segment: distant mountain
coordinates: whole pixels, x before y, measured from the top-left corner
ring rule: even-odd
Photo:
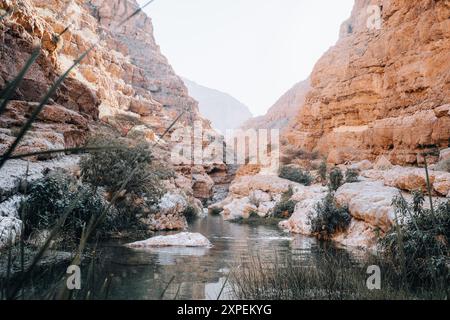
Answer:
[[[248,107],[230,95],[213,89],[202,86],[190,80],[183,78],[184,83],[188,87],[189,95],[199,102],[199,107],[201,115],[211,121],[214,128],[225,134],[227,129],[234,129],[239,128],[242,124],[253,116]]]
[[[248,129],[279,129],[283,131],[288,129],[291,123],[296,117],[304,103],[306,95],[310,89],[310,81],[308,78],[307,80],[300,82],[295,85],[280,98],[269,110],[266,115],[250,119],[243,124],[241,128]]]

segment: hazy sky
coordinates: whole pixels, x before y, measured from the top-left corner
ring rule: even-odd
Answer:
[[[247,105],[255,115],[264,114],[278,98],[296,83],[307,78],[316,62],[325,51],[337,41],[341,23],[350,16],[354,0],[170,0],[156,0],[145,10],[153,20],[156,40],[164,54],[179,75],[186,77],[202,85],[228,93]]]

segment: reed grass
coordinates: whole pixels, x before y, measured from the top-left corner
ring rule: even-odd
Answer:
[[[248,300],[399,300],[422,299],[448,299],[448,293],[442,290],[427,290],[423,289],[413,290],[408,289],[403,286],[402,278],[386,264],[373,258],[369,261],[362,263],[353,262],[349,257],[338,254],[328,249],[317,253],[313,262],[306,263],[295,260],[291,257],[280,257],[273,262],[263,262],[260,257],[253,255],[250,259],[242,260],[238,268],[233,269],[230,279],[232,293],[237,299]],[[377,265],[381,267],[382,285],[380,290],[369,290],[366,283],[368,277],[367,270],[368,265]]]

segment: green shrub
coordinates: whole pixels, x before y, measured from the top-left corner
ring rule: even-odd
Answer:
[[[440,204],[434,211],[434,215],[431,210],[423,207],[425,198],[421,192],[415,192],[413,196],[413,200],[412,204],[407,203],[401,195],[393,199],[393,204],[397,217],[397,224],[380,241],[384,256],[405,278],[408,284],[413,287],[434,287],[438,284],[450,283],[449,259],[450,221],[450,201]]]
[[[342,186],[344,177],[340,168],[336,167],[330,172],[329,179],[329,186],[331,191],[336,191]]]
[[[321,202],[316,205],[313,213],[309,217],[312,233],[316,234],[320,239],[329,240],[334,235],[339,232],[346,231],[351,221],[351,216],[349,213],[348,208],[344,207],[339,207],[336,203],[334,196],[330,193]]]
[[[282,201],[277,204],[274,209],[273,214],[274,217],[279,218],[286,219],[291,217],[295,210],[295,207],[297,203],[294,201],[290,200],[288,201]]]
[[[211,215],[220,215],[223,210],[219,208],[215,207],[214,207],[209,210],[209,211]]]
[[[358,182],[359,174],[359,172],[357,170],[353,169],[348,169],[346,172],[346,174],[345,179],[346,183],[354,183]]]
[[[291,199],[294,193],[292,187],[290,186],[288,191],[284,192],[282,196],[281,201],[277,204],[273,210],[273,216],[276,218],[281,218],[283,219],[290,218],[294,212],[297,202],[292,200]]]
[[[23,219],[26,227],[25,234],[29,236],[32,232],[52,229],[64,214],[69,207],[73,204],[73,209],[66,220],[62,230],[62,235],[64,239],[77,241],[80,238],[83,228],[88,224],[92,217],[98,217],[103,213],[106,208],[106,203],[97,193],[93,193],[92,189],[86,186],[80,184],[71,176],[63,172],[55,172],[48,175],[30,185],[27,199],[21,205],[20,211],[23,215]],[[102,236],[109,231],[106,223],[99,227],[98,231]],[[106,220],[111,220],[112,216],[108,216]]]
[[[144,205],[147,207],[157,204],[165,191],[160,180],[165,180],[173,176],[173,172],[154,161],[150,147],[147,143],[142,143],[136,146],[130,146],[122,141],[111,141],[101,137],[93,140],[92,144],[96,146],[107,146],[112,148],[95,152],[82,158],[80,165],[81,169],[81,174],[83,182],[89,183],[97,187],[104,187],[108,193],[114,193],[120,190],[125,181],[127,181],[124,189],[127,194],[131,195],[131,203],[136,202],[137,199],[144,199]]]
[[[300,169],[294,167],[288,166],[282,166],[279,172],[279,177],[282,178],[308,186],[311,185],[314,179],[313,178],[309,172],[304,172]]]
[[[195,219],[198,215],[198,213],[199,213],[197,209],[190,205],[184,210],[183,215],[187,218],[185,219],[191,220]]]
[[[323,183],[327,181],[327,172],[328,168],[327,167],[327,163],[325,159],[324,161],[322,161],[319,167],[318,172],[319,177]]]

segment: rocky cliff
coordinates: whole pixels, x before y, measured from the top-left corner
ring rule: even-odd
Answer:
[[[190,95],[199,102],[199,106],[200,112],[205,118],[210,120],[214,128],[220,130],[224,135],[228,129],[229,130],[235,129],[239,127],[247,120],[252,117],[252,115],[248,107],[230,95],[210,88],[205,87],[187,79],[183,79],[188,89]]]
[[[423,164],[422,152],[429,152],[437,157],[439,150],[449,146],[450,129],[450,2],[429,0],[412,1],[406,0],[388,0],[382,1],[356,0],[351,18],[343,24],[339,41],[320,60],[315,67],[311,77],[311,89],[301,110],[296,119],[295,128],[285,135],[291,144],[310,151],[315,149],[328,157],[329,162],[336,163],[365,159],[374,160],[383,154],[394,164]],[[374,17],[368,5],[378,5],[381,10],[381,28],[368,28],[367,22]]]
[[[23,123],[35,104],[41,99],[48,88],[84,51],[93,46],[95,47],[64,82],[53,99],[41,114],[31,131],[18,151],[33,151],[58,147],[73,147],[84,143],[89,134],[92,123],[100,119],[113,125],[126,135],[136,122],[142,122],[155,134],[161,134],[182,111],[187,110],[179,124],[200,118],[196,102],[188,94],[187,89],[162,54],[153,36],[153,28],[150,18],[141,11],[123,24],[123,21],[138,8],[136,0],[121,1],[85,0],[66,1],[58,0],[0,0],[0,8],[6,15],[0,23],[0,88],[12,80],[26,62],[36,44],[42,44],[40,57],[28,73],[5,114],[0,118],[0,151],[5,149],[14,138],[14,133]]]
[[[291,120],[299,113],[301,108],[304,104],[306,95],[309,91],[310,87],[310,81],[308,78],[307,80],[300,82],[295,85],[278,100],[269,110],[266,115],[250,119],[242,125],[242,128],[247,129],[280,129],[286,132],[293,125],[296,123]]]
[[[150,18],[138,9],[136,0],[0,0],[0,91],[16,77],[36,49],[40,51],[39,57],[29,70],[5,112],[0,117],[0,155],[4,152],[15,139],[20,129],[51,86],[86,50],[92,49],[69,75],[39,115],[38,119],[16,150],[18,154],[83,146],[90,137],[96,134],[108,135],[113,139],[122,137],[131,142],[144,139],[151,143],[158,142],[154,153],[161,162],[169,162],[170,138],[173,129],[184,128],[198,121],[206,129],[210,129],[210,124],[200,116],[197,102],[190,96],[181,78],[177,76],[156,43]],[[186,166],[175,167],[176,177],[164,182],[167,193],[160,200],[158,213],[144,221],[152,230],[181,229],[187,226],[184,211],[189,207],[199,214],[204,209],[200,200],[206,202],[212,198],[215,175],[226,174],[226,166]],[[20,193],[20,182],[26,175],[28,183],[40,178],[49,170],[64,169],[78,176],[78,158],[57,154],[29,158],[30,163],[24,160],[11,160],[2,168],[0,183],[0,249],[11,236],[13,240],[20,234],[21,226],[16,207],[24,197]],[[157,138],[164,133],[166,142]]]

